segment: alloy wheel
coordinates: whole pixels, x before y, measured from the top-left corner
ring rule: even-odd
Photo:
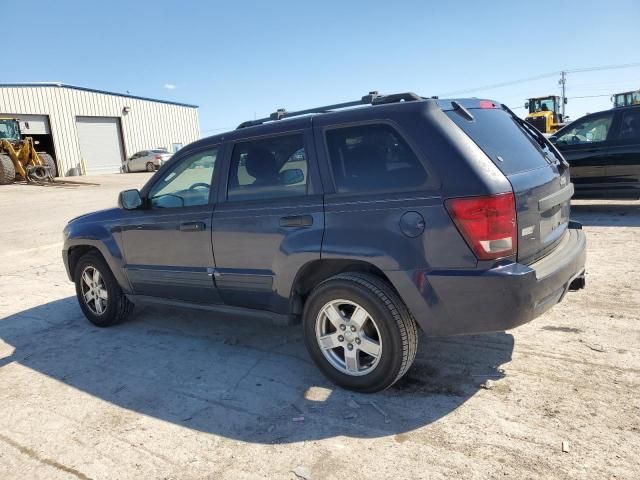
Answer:
[[[382,352],[382,338],[374,319],[363,307],[352,301],[342,299],[338,299],[327,303],[320,311],[316,319],[316,339],[324,356],[334,368],[343,373],[352,376],[361,376],[370,373],[378,365]]]
[[[92,266],[87,266],[83,271],[81,275],[81,290],[85,304],[95,315],[101,315],[107,310],[108,297],[108,293],[104,279],[98,270]]]

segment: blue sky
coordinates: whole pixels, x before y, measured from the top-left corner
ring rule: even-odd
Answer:
[[[3,5],[3,18],[14,19],[2,25],[4,36],[15,40],[13,46],[5,42],[5,60],[11,58],[11,68],[3,68],[2,82],[59,81],[88,87],[198,104],[203,137],[233,128],[241,121],[265,115],[282,106],[290,110],[355,99],[374,89],[384,92],[414,91],[422,95],[440,95],[566,69],[640,62],[640,2],[634,1],[470,1],[350,1],[346,0],[237,2],[150,0],[125,1],[19,0]],[[624,69],[568,74],[568,113],[573,117],[610,107],[610,93],[640,88],[640,67]],[[557,75],[540,80],[465,94],[496,99],[515,107],[521,107],[527,97],[558,93]],[[605,95],[593,98],[570,98],[590,95]]]

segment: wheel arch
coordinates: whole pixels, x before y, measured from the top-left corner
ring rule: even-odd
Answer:
[[[391,288],[395,291],[396,289],[390,280],[380,268],[371,263],[359,260],[344,258],[346,259],[320,259],[312,261],[304,265],[298,272],[292,286],[290,298],[290,312],[295,315],[301,315],[303,310],[305,301],[315,286],[328,279],[341,273],[352,272],[368,273],[376,276],[388,283]]]
[[[69,241],[65,247],[64,254],[68,263],[68,269],[70,280],[75,281],[74,275],[76,266],[79,259],[86,254],[93,252],[100,256],[110,269],[120,287],[127,293],[131,293],[131,288],[128,280],[123,270],[122,259],[113,253],[109,247],[99,240],[87,239],[73,241]],[[118,248],[113,245],[112,248]]]

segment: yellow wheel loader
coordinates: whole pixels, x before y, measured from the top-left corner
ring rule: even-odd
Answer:
[[[554,132],[565,125],[565,117],[561,112],[561,101],[559,96],[546,96],[542,97],[531,98],[525,103],[525,107],[530,111],[525,120],[536,128],[542,133],[550,133]]]
[[[49,154],[36,151],[33,138],[29,137],[22,138],[19,121],[14,118],[0,118],[0,185],[13,183],[16,179],[40,183],[46,181],[52,181],[56,175],[56,167],[54,159]]]

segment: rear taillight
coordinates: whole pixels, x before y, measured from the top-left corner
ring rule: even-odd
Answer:
[[[156,155],[155,158],[157,160],[162,160],[162,156],[160,155]]]
[[[508,256],[517,253],[517,234],[515,200],[512,192],[488,196],[459,198],[449,199],[445,201],[446,208],[464,238],[478,259],[483,260],[490,260]]]

